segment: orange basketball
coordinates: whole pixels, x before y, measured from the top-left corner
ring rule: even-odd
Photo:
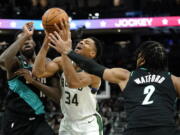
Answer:
[[[68,21],[68,17],[69,18],[67,14],[63,9],[57,8],[51,8],[47,10],[42,17],[42,24],[44,28],[48,33],[53,33],[51,32],[56,31],[56,29],[54,25],[55,23],[59,26],[60,26],[60,22],[63,18],[65,21]]]

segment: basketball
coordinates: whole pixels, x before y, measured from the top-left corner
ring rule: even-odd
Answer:
[[[53,33],[51,32],[56,31],[56,29],[54,25],[54,24],[58,24],[56,25],[60,26],[60,22],[63,18],[65,21],[68,21],[68,17],[69,18],[67,13],[62,9],[58,8],[51,8],[47,10],[42,17],[42,24],[44,28],[48,33]]]

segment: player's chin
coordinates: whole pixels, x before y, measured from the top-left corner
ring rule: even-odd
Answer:
[[[77,49],[73,50],[76,52],[74,53],[81,54],[81,50]]]

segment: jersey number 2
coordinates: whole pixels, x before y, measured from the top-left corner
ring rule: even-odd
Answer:
[[[155,103],[153,102],[155,101],[151,100],[150,99],[152,95],[155,91],[155,87],[152,85],[150,85],[144,88],[144,93],[146,96],[142,103],[142,105],[149,105]]]
[[[78,100],[77,95],[76,93],[73,97],[71,102],[71,94],[67,91],[65,91],[65,92],[67,96],[66,95],[66,99],[65,103],[67,104],[71,104],[71,103],[76,105],[77,107],[78,105]]]

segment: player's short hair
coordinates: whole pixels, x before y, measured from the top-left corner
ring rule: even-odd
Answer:
[[[88,37],[91,39],[95,42],[96,50],[96,57],[94,59],[99,63],[101,63],[102,52],[103,52],[102,42],[98,39],[94,37]]]
[[[145,62],[144,66],[143,64],[142,67],[148,68],[147,69],[152,72],[156,72],[167,71],[168,69],[168,60],[167,53],[165,49],[159,42],[153,41],[146,41],[144,42],[143,42],[137,50],[136,53],[136,59],[138,60],[139,56],[140,57],[144,58]]]

